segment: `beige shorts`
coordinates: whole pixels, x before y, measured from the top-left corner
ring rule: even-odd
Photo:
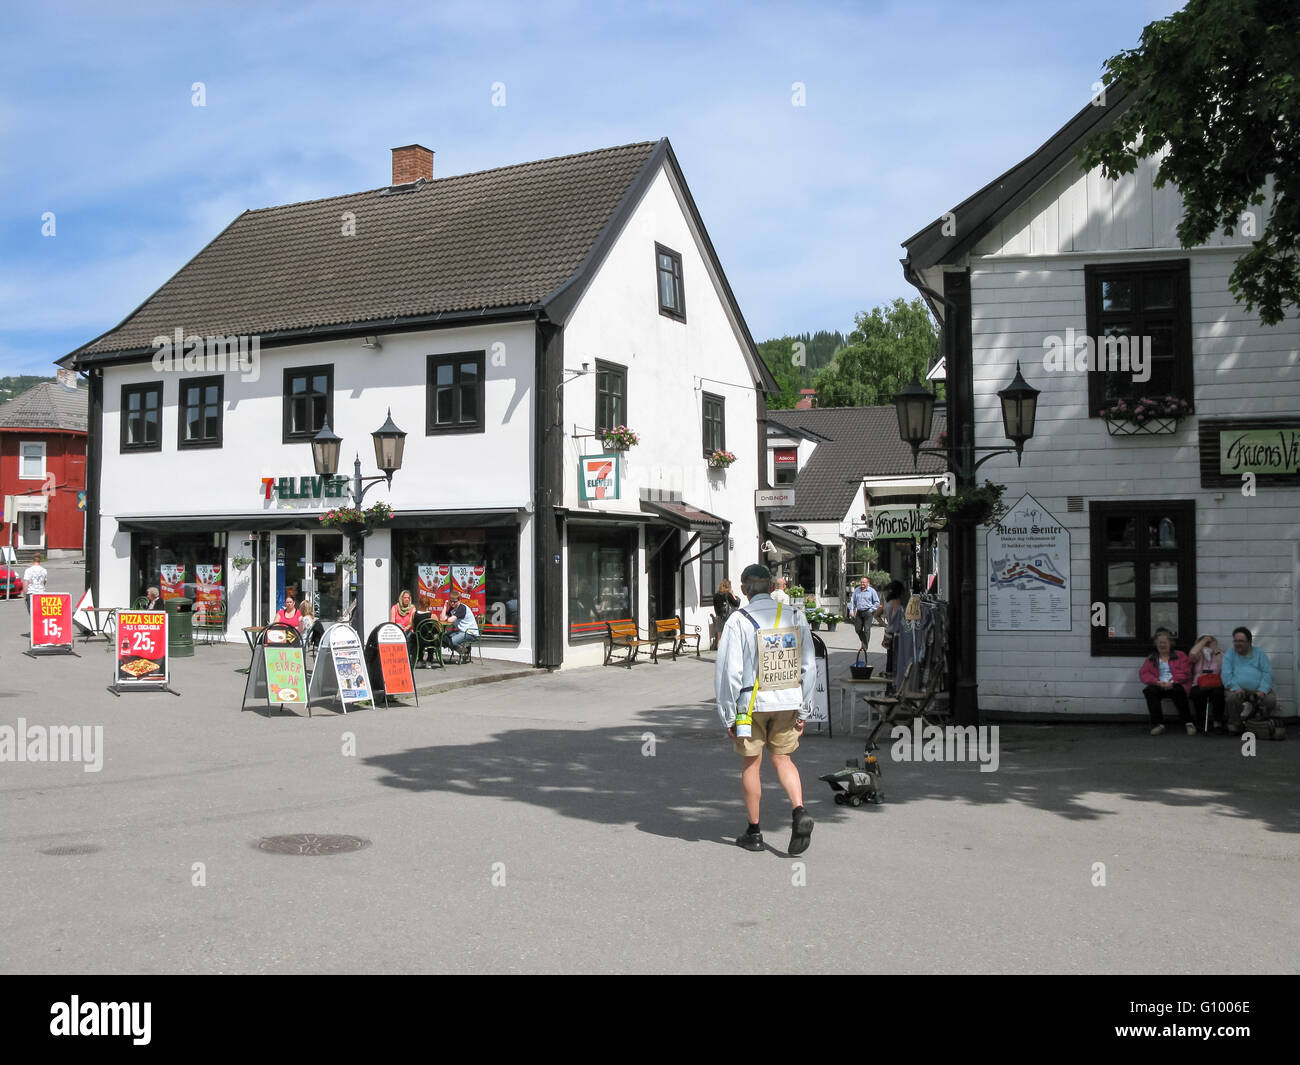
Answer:
[[[800,715],[796,709],[772,712],[754,712],[752,720],[752,735],[749,739],[734,738],[733,744],[737,754],[750,757],[760,755],[765,748],[772,754],[792,754],[799,746],[799,731],[794,727]]]

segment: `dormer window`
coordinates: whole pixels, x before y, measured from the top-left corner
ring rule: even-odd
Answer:
[[[685,322],[684,290],[682,276],[682,259],[680,254],[656,243],[656,251],[659,309],[661,314]]]

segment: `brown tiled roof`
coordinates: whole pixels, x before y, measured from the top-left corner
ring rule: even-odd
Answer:
[[[657,145],[643,142],[403,186],[410,191],[389,192],[387,188],[243,213],[118,326],[74,352],[74,356],[150,349],[154,336],[171,334],[178,326],[195,335],[257,335],[352,323],[374,323],[425,315],[536,304],[574,275]],[[347,214],[355,216],[355,236],[342,236]]]
[[[798,474],[794,486],[796,506],[770,512],[772,522],[842,521],[865,476],[930,475],[945,471],[943,458],[921,454],[914,466],[910,447],[900,439],[896,409],[892,406],[771,410],[771,419],[789,427],[814,432],[828,438],[826,442],[818,443],[811,457]],[[946,425],[946,417],[937,413],[933,419],[931,447]]]
[[[70,388],[52,381],[39,383],[0,407],[0,429],[58,429],[86,433],[88,424],[88,390],[81,388]]]

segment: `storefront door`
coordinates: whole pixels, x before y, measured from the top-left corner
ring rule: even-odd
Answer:
[[[35,549],[44,547],[44,514],[39,512],[23,512],[19,525],[19,547],[23,549]]]
[[[327,620],[337,619],[341,616],[345,605],[344,570],[334,561],[344,550],[342,535],[319,533],[311,535],[311,551],[309,565],[309,584],[311,599],[317,617]]]

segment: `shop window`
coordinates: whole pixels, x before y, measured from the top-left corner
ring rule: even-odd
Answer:
[[[46,476],[46,444],[42,440],[33,442],[22,442],[21,447],[21,470],[19,475],[20,479],[31,480],[44,480]]]
[[[196,630],[224,631],[227,621],[227,575],[226,571],[227,533],[153,533],[133,532],[131,536],[131,601],[144,596],[151,585],[159,588],[164,601],[184,597],[193,603],[193,625]]]
[[[701,579],[700,588],[701,600],[704,605],[711,605],[713,596],[716,592],[722,580],[726,578],[727,552],[726,542],[720,542],[700,555]]]
[[[656,253],[659,309],[661,314],[685,322],[684,290],[682,272],[682,258],[680,254],[656,243]]]
[[[309,441],[321,430],[327,418],[334,425],[332,401],[333,389],[333,366],[316,366],[285,369],[284,374],[283,419],[283,442]]]
[[[1091,602],[1105,606],[1103,624],[1091,626],[1091,651],[1094,656],[1143,656],[1150,653],[1154,631],[1163,627],[1173,633],[1175,645],[1185,650],[1193,642],[1197,608],[1195,580],[1195,507],[1192,501],[1140,502],[1091,503],[1090,514]]]
[[[465,600],[472,606],[483,639],[518,641],[520,637],[519,530],[515,524],[498,528],[471,527],[435,529],[401,529],[392,531],[394,567],[390,606],[397,601],[402,590],[410,590],[419,610],[439,608],[454,583],[461,587]]]
[[[161,425],[162,383],[124,386],[122,390],[120,428],[120,451],[161,451]]]
[[[636,531],[621,529],[581,529],[570,523],[568,531],[568,603],[570,640],[602,638],[606,633],[605,622],[635,617],[636,590],[634,581],[636,544]]]
[[[703,454],[707,459],[715,451],[725,450],[725,398],[704,392],[702,400],[703,428]]]
[[[181,380],[179,387],[178,449],[217,447],[222,446],[224,379],[220,376]]]
[[[626,368],[617,364],[596,360],[596,421],[595,432],[597,436],[616,428],[627,424],[626,388]]]
[[[796,448],[774,448],[773,453],[773,486],[793,485],[796,481],[798,468]]]
[[[1085,267],[1087,335],[1094,340],[1096,365],[1089,375],[1089,412],[1094,417],[1114,400],[1168,394],[1193,402],[1190,277],[1188,259]],[[1139,375],[1134,373],[1135,355],[1139,349],[1151,356]],[[1122,365],[1123,352],[1128,351],[1130,369],[1110,368],[1112,360]],[[1066,353],[1072,364],[1078,356],[1073,352]]]
[[[485,351],[428,356],[427,362],[426,409],[426,434],[453,432],[483,432],[485,427],[484,403],[485,399]]]

